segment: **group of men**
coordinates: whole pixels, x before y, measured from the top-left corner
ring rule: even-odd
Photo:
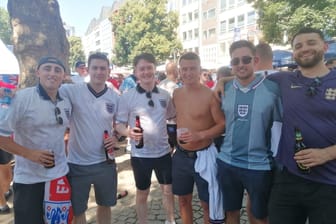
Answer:
[[[219,81],[215,93],[200,83],[201,63],[199,56],[191,52],[184,53],[179,59],[178,67],[174,64],[167,66],[175,76],[178,71],[183,84],[180,88],[172,84],[170,93],[156,85],[155,75],[156,61],[152,54],[142,53],[134,58],[134,71],[137,82],[136,86],[119,96],[105,84],[110,73],[109,62],[105,55],[98,53],[90,55],[88,62],[89,83],[61,85],[65,72],[64,64],[56,57],[43,57],[37,65],[38,86],[18,91],[4,119],[0,121],[0,148],[16,155],[14,179],[14,207],[15,223],[42,223],[62,217],[71,222],[72,210],[74,215],[74,223],[86,223],[85,215],[90,189],[93,184],[97,205],[97,223],[111,223],[111,206],[116,205],[117,171],[112,149],[121,135],[131,138],[131,161],[136,187],[136,210],[139,223],[147,223],[147,199],[150,192],[151,176],[153,170],[161,187],[167,223],[175,223],[173,195],[177,195],[183,224],[193,224],[192,197],[193,187],[195,183],[204,213],[204,223],[221,223],[238,224],[244,191],[248,193],[248,211],[250,223],[293,224],[304,224],[308,216],[309,224],[332,223],[336,220],[334,209],[336,200],[336,139],[334,133],[336,126],[335,102],[336,98],[336,71],[327,69],[322,60],[327,47],[321,31],[310,28],[303,28],[292,39],[293,55],[299,67],[299,71],[274,73],[264,57],[267,46],[260,45],[256,48],[252,43],[242,40],[234,42],[230,47],[231,62],[233,78],[224,83]],[[168,144],[167,121],[176,121],[177,130],[188,130],[178,135],[176,144]],[[60,201],[51,197],[53,183],[63,189],[59,195],[63,204],[68,205],[66,212],[57,210]],[[301,131],[307,149],[295,153],[295,128]],[[223,133],[225,127],[225,137],[219,153],[212,140]],[[71,130],[66,159],[63,137],[67,126]],[[311,173],[299,172],[297,163],[309,168]],[[59,216],[52,216],[46,207],[55,209]],[[141,139],[144,144],[140,148],[135,146]],[[141,130],[136,123],[136,117],[140,118]],[[105,129],[110,136],[104,138]],[[222,92],[219,101],[217,91]],[[14,141],[9,137],[14,132]],[[172,153],[171,146],[176,148]]]
[[[264,74],[257,69],[260,60],[253,45],[245,41],[239,41],[232,44],[230,48],[232,70],[236,76],[234,80],[219,84],[222,95],[222,106],[224,110],[226,121],[226,134],[218,159],[219,182],[222,186],[224,197],[224,209],[227,215],[226,222],[230,224],[239,223],[239,211],[241,204],[242,190],[246,190],[248,194],[248,210],[250,223],[292,224],[305,223],[308,217],[309,223],[333,223],[336,217],[334,210],[336,198],[331,192],[336,191],[336,151],[334,131],[336,127],[334,108],[336,97],[336,73],[325,66],[323,56],[328,47],[321,31],[311,28],[302,28],[292,38],[293,56],[300,69],[294,72],[280,72],[272,75]],[[295,149],[297,130],[301,132],[306,149],[296,153]],[[311,172],[301,172],[299,166],[307,168]],[[271,153],[272,145],[276,149]]]

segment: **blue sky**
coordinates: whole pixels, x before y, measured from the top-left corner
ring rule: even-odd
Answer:
[[[107,6],[111,7],[114,0],[58,0],[60,7],[60,12],[63,22],[71,26],[75,26],[75,31],[77,36],[81,36],[85,33],[88,26],[90,22],[93,18],[98,18],[100,14],[101,9],[103,6]],[[0,7],[7,9],[7,0],[0,0]]]

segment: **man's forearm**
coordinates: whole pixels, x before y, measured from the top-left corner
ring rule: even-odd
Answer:
[[[335,160],[336,158],[336,145],[331,145],[333,146],[330,146],[326,148],[325,149],[328,155],[330,161],[331,160]]]
[[[18,155],[22,157],[27,158],[28,154],[29,154],[29,150],[28,150],[22,146],[16,143],[9,137],[0,136],[0,148],[12,154]]]

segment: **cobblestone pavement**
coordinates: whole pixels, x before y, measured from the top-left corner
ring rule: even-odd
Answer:
[[[135,205],[135,186],[130,164],[130,155],[126,153],[121,149],[116,152],[117,156],[116,160],[118,165],[118,191],[127,190],[129,195],[119,200],[118,201],[117,205],[112,208],[112,224],[135,224],[137,220],[136,218]],[[149,220],[148,224],[162,224],[165,220],[165,215],[162,207],[161,192],[158,182],[157,184],[155,177],[153,174],[151,190],[148,200]],[[89,224],[96,224],[95,218],[96,214],[96,204],[95,204],[93,191],[91,191],[90,198],[86,215]],[[203,216],[201,207],[196,192],[194,192],[193,202],[194,218],[194,223],[197,224],[203,223]],[[0,224],[13,224],[13,211],[9,215],[0,215]],[[245,201],[241,214],[241,224],[248,224],[245,208]],[[177,202],[175,198],[175,213],[176,223],[182,223],[179,214]],[[12,200],[8,203],[12,208]]]

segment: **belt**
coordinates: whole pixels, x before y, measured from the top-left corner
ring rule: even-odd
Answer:
[[[115,159],[110,159],[106,160],[107,163],[110,164],[115,164]]]
[[[200,151],[207,150],[211,145],[211,144],[203,148],[195,150],[187,150],[183,148],[179,145],[177,145],[177,149],[187,155],[187,157],[196,159],[197,157],[197,152]]]

